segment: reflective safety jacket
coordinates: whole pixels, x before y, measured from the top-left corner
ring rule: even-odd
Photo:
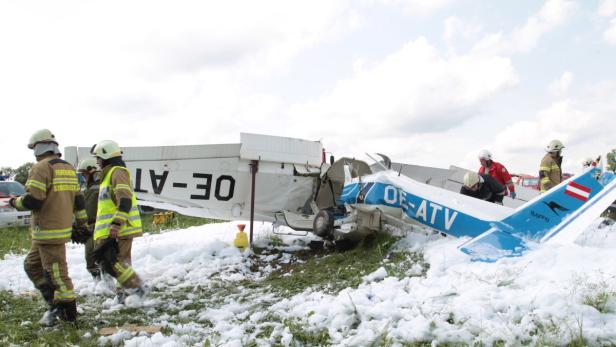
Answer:
[[[561,168],[562,156],[555,160],[548,152],[544,157],[541,162],[539,171],[540,185],[540,192],[543,193],[547,191],[562,182],[562,173]]]
[[[62,160],[56,155],[48,155],[39,160],[31,169],[26,184],[26,193],[14,201],[18,210],[32,210],[31,226],[32,240],[49,244],[61,244],[70,240],[72,230],[73,218],[74,216],[78,225],[86,224],[86,215],[84,199],[80,191],[75,169],[72,165]]]
[[[98,199],[97,215],[94,233],[94,240],[102,239],[109,237],[109,230],[112,222],[120,225],[119,238],[133,238],[143,235],[142,226],[138,206],[136,202],[136,197],[131,187],[130,175],[127,168],[121,166],[114,166],[103,169],[104,178],[100,184],[100,189]],[[131,205],[129,211],[122,211],[120,207],[121,203],[122,197],[130,197]]]

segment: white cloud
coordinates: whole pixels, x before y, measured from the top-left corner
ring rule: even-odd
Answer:
[[[334,42],[358,27],[362,21],[346,1],[317,1],[294,3],[282,0],[206,2],[189,0],[173,2],[139,0],[126,3],[121,1],[99,2],[62,1],[52,4],[42,1],[36,6],[18,2],[3,2],[0,6],[0,32],[13,34],[0,36],[0,46],[4,47],[0,60],[0,93],[3,99],[0,111],[7,119],[28,119],[29,123],[23,132],[13,132],[2,139],[11,143],[23,143],[33,131],[45,127],[51,128],[61,140],[61,145],[91,143],[101,138],[116,138],[127,144],[159,144],[178,139],[183,143],[204,142],[205,128],[231,119],[247,105],[263,110],[273,107],[276,98],[254,91],[262,79],[281,74],[299,54],[323,42]],[[95,122],[109,124],[110,130],[96,129],[96,139],[81,129]],[[31,152],[21,148],[11,153],[16,158],[31,158]],[[25,159],[13,159],[12,165],[17,165]],[[256,94],[264,101],[254,101]],[[9,155],[2,158],[10,163]]]
[[[551,139],[560,139],[565,144],[563,168],[566,172],[578,173],[581,168],[581,163],[584,158],[602,155],[614,147],[613,129],[616,129],[616,118],[612,116],[616,111],[616,103],[611,96],[616,90],[616,86],[612,84],[602,84],[574,98],[566,98],[554,102],[546,108],[538,112],[534,118],[528,121],[515,122],[496,135],[492,147],[494,152],[503,153],[502,161],[508,163],[516,171],[535,174],[541,158],[545,153],[544,148]]]
[[[372,1],[381,3],[386,5],[390,5],[401,6],[407,14],[414,16],[424,16],[429,15],[436,11],[446,7],[455,2],[457,0],[428,0],[430,1],[422,0],[372,0]]]
[[[423,37],[405,45],[399,50],[367,68],[360,68],[352,78],[339,81],[330,93],[310,103],[295,105],[290,111],[296,124],[302,124],[302,120],[309,119],[320,126],[310,129],[301,129],[305,133],[328,137],[328,141],[333,141],[342,148],[364,144],[367,136],[387,142],[397,137],[408,139],[408,134],[443,132],[457,127],[462,123],[480,113],[482,103],[489,99],[500,91],[516,84],[518,80],[509,59],[494,56],[468,55],[444,57]]]
[[[481,27],[479,25],[470,23],[458,17],[454,16],[450,16],[445,19],[444,24],[444,29],[443,36],[444,40],[450,44],[454,42],[457,38],[469,39],[473,38],[481,32]]]
[[[535,47],[542,36],[561,25],[573,15],[578,6],[573,0],[546,0],[537,14],[530,17],[523,26],[515,28],[510,36],[505,36],[501,33],[493,33],[487,35],[475,45],[474,50],[484,52],[490,52],[498,54],[527,53]]]
[[[565,71],[560,78],[552,82],[549,87],[549,92],[554,95],[558,95],[565,94],[568,90],[573,80],[573,75],[570,71]]]
[[[616,0],[601,0],[599,3],[597,12],[600,16],[605,17],[610,17],[616,13]]]
[[[610,21],[610,24],[608,28],[604,31],[603,36],[604,40],[610,44],[615,45],[616,45],[616,18],[615,18]]]

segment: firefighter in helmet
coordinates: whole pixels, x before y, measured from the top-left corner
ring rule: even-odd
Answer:
[[[562,182],[562,172],[561,167],[563,158],[561,154],[562,149],[565,148],[561,141],[555,139],[555,140],[550,141],[546,148],[546,153],[541,162],[539,171],[540,187],[540,192],[544,193]]]
[[[494,203],[502,205],[503,198],[506,193],[506,187],[495,180],[494,178],[487,174],[480,174],[473,172],[467,172],[463,179],[463,185],[460,191],[461,194]]]
[[[62,159],[55,136],[49,129],[42,129],[33,134],[27,146],[32,150],[37,162],[30,170],[26,184],[26,194],[10,200],[10,205],[19,210],[32,210],[31,231],[31,247],[24,261],[24,269],[29,278],[41,293],[49,308],[39,323],[45,326],[53,325],[58,319],[75,323],[77,314],[76,299],[71,278],[68,273],[65,243],[71,239],[73,228],[73,217],[79,227],[87,223],[84,200],[79,188],[78,180],[74,167]]]
[[[94,232],[95,249],[93,255],[104,271],[108,273],[116,279],[116,285],[118,302],[123,303],[126,296],[134,294],[143,295],[145,291],[142,281],[132,267],[131,252],[133,239],[143,235],[141,219],[131,181],[130,174],[122,158],[122,151],[116,142],[109,140],[100,142],[92,147],[91,153],[97,160],[98,165],[102,171],[98,199],[97,214]]]

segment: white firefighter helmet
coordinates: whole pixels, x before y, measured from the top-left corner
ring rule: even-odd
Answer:
[[[87,171],[91,168],[97,168],[97,163],[96,158],[91,156],[81,160],[78,165],[78,171]]]
[[[479,152],[478,157],[479,159],[492,160],[492,156],[491,152],[485,149],[483,149]]]
[[[463,185],[468,188],[470,188],[474,186],[481,181],[481,178],[479,174],[475,172],[467,172],[464,176],[463,181]]]
[[[549,142],[549,143],[546,147],[546,152],[558,152],[565,148],[561,141],[555,139]]]
[[[92,147],[91,152],[92,156],[99,157],[104,160],[109,159],[114,157],[118,157],[122,155],[122,151],[117,143],[111,140],[103,140]]]
[[[37,143],[54,143],[58,145],[54,135],[50,130],[46,129],[43,129],[36,131],[31,137],[28,144],[28,148],[33,150]]]

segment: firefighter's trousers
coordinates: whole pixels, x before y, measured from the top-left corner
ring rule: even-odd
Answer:
[[[65,244],[47,244],[32,240],[31,248],[24,261],[24,268],[26,273],[34,285],[41,293],[46,302],[50,305],[75,301],[75,294],[73,290],[73,284],[68,274]]]
[[[114,273],[109,273],[117,280],[116,289],[120,290],[123,288],[129,289],[138,288],[142,285],[142,281],[135,271],[133,270],[131,262],[132,238],[125,239],[117,239],[118,246],[118,250],[116,262],[112,266]],[[100,239],[95,242],[97,246],[106,239]]]

